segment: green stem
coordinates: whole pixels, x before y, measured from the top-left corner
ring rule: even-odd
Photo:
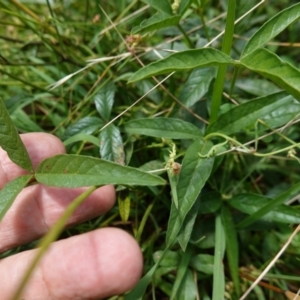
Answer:
[[[203,29],[205,33],[207,40],[210,41],[211,39],[209,32],[209,31],[206,24],[204,15],[205,1],[201,0],[201,7],[198,2],[199,12],[200,17],[203,27]]]
[[[210,121],[213,122],[217,119],[219,112],[222,97],[223,89],[225,78],[227,66],[219,66],[218,72],[215,83],[212,97],[211,112],[211,117]],[[228,0],[228,11],[226,20],[226,24],[224,37],[222,46],[222,50],[224,53],[229,55],[231,50],[234,30],[235,14],[236,4],[236,0]]]
[[[204,137],[204,140],[208,140],[211,138],[218,136],[223,138],[228,141],[233,142],[231,143],[240,147],[245,150],[245,153],[252,154],[255,156],[260,157],[266,157],[270,156],[283,152],[290,150],[296,147],[300,147],[300,143],[295,144],[294,142],[292,145],[291,145],[281,149],[266,153],[260,153],[254,152],[250,149],[249,149],[241,143],[236,140],[235,139],[221,133],[219,133],[215,132],[217,133],[212,133]],[[202,157],[207,157],[207,155],[205,156],[199,156]]]
[[[59,219],[54,225],[49,232],[41,241],[39,245],[39,250],[34,258],[25,274],[12,299],[15,300],[19,299],[23,290],[25,287],[33,272],[38,263],[52,242],[57,239],[57,238],[63,229],[67,221],[72,214],[75,210],[94,190],[98,187],[92,186],[73,200],[66,209],[63,214]]]
[[[195,47],[193,44],[193,43],[188,36],[185,31],[179,23],[177,26],[179,30],[180,30],[184,37],[188,45],[191,49],[194,49]]]

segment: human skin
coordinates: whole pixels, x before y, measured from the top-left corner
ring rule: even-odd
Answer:
[[[88,300],[99,299],[123,293],[134,287],[141,275],[143,265],[141,252],[137,243],[128,233],[116,228],[103,228],[53,243],[39,264],[22,295],[22,299],[35,300]],[[72,189],[64,189],[37,184],[25,188],[18,196],[0,224],[0,253],[41,237],[56,222],[70,202],[85,190],[84,188]],[[34,258],[36,249],[15,254],[0,261],[0,283],[1,299],[10,300],[30,262]],[[76,210],[69,220],[68,225],[76,224],[100,215],[106,212],[115,204],[115,191],[113,186],[104,186],[93,192]],[[61,141],[52,135],[44,133],[28,133],[21,136],[32,161],[34,168],[44,159],[53,155],[65,153],[65,149]],[[10,161],[5,151],[0,148],[0,190],[7,182],[27,172]]]

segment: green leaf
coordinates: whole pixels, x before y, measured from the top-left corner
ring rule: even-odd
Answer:
[[[165,172],[166,171],[161,169],[164,169],[165,167],[165,163],[159,160],[153,160],[146,163],[140,167],[138,168],[141,170],[147,172],[156,170],[162,170],[158,172],[156,172],[154,173],[158,175],[161,174]]]
[[[222,203],[221,195],[217,192],[213,191],[215,192],[211,192],[203,194],[203,196],[201,193],[201,205],[198,213],[202,215],[203,214],[209,214],[214,213],[221,207]]]
[[[213,157],[204,159],[199,156],[199,152],[203,155],[207,153],[212,146],[211,142],[198,139],[188,148],[183,160],[177,186],[178,206],[178,211],[174,204],[173,210],[171,210],[166,238],[167,244],[170,245],[174,242],[181,228],[188,213],[196,201],[203,187],[210,175],[213,165],[214,159]]]
[[[169,161],[170,159],[170,152],[169,155],[165,154],[164,157],[166,164],[165,162],[165,166],[168,166],[167,171],[169,182],[171,192],[170,193],[172,197],[172,202],[175,206],[177,210],[178,208],[178,203],[177,188],[177,184],[179,175],[177,173],[176,175],[173,168],[174,166],[173,162],[171,166]]]
[[[180,256],[179,252],[175,251],[171,251],[169,250],[165,252],[164,259],[163,259],[160,264],[161,267],[177,267],[180,261]],[[160,251],[156,251],[153,255],[153,259],[155,263],[158,262],[163,252],[162,250],[158,250]]]
[[[190,269],[187,269],[187,272],[186,272],[179,289],[178,294],[176,299],[181,300],[196,300],[198,295],[198,288],[195,281],[194,276],[194,275]]]
[[[102,159],[109,160],[117,163],[121,165],[125,165],[125,157],[123,143],[119,128],[112,124],[104,128],[100,133],[100,155]]]
[[[180,15],[170,15],[162,12],[158,12],[152,16],[148,19],[144,20],[140,25],[133,28],[132,30],[132,34],[135,34],[142,31],[145,33],[167,27],[179,24],[181,17]]]
[[[300,189],[300,183],[296,183],[298,184],[293,185],[290,189],[284,192],[280,195],[274,199],[273,199],[263,206],[261,208],[238,224],[238,227],[245,227],[260,219],[267,214],[272,211],[285,202],[290,199],[298,193],[299,193]],[[285,206],[284,204],[285,208],[289,208],[288,207],[292,209],[291,211],[295,210],[294,209],[293,207]],[[300,216],[300,213],[297,215]]]
[[[175,204],[172,200],[170,214],[169,218],[166,236],[166,242],[169,247],[175,242],[178,235],[183,224],[179,218],[179,210],[177,209]]]
[[[190,6],[192,4],[193,0],[181,0],[180,3],[179,10],[178,8],[178,13],[182,16],[185,12]]]
[[[244,213],[251,215],[255,213],[268,204],[273,203],[271,202],[275,200],[260,195],[252,194],[240,194],[235,196],[227,202],[231,205],[231,206]],[[278,206],[271,211],[263,215],[262,219],[269,221],[273,221],[278,222],[295,224],[300,223],[300,214],[299,210],[283,204]],[[240,224],[246,226],[248,224]]]
[[[189,242],[190,242],[191,236],[194,226],[196,218],[198,214],[199,209],[201,200],[201,197],[198,197],[186,216],[184,221],[181,227],[180,234],[179,232],[178,239],[179,243],[183,251],[185,251]]]
[[[218,66],[230,64],[234,64],[234,60],[227,55],[220,51],[213,48],[204,48],[202,49],[188,50],[172,54],[164,59],[154,62],[139,70],[135,73],[129,78],[129,82],[133,82],[149,77],[157,75],[162,74],[170,73],[174,71],[184,71],[191,70],[195,68],[205,67],[210,66]]]
[[[68,187],[72,188],[77,187],[112,184],[129,185],[139,185],[152,186],[165,184],[165,181],[161,177],[144,172],[134,168],[122,166],[118,164],[92,157],[77,155],[57,155],[41,162],[36,171],[36,177],[37,181],[50,186],[64,187]]]
[[[155,264],[144,276],[138,283],[133,290],[132,290],[125,296],[125,300],[141,300],[143,296],[146,291],[146,289],[152,278],[154,274],[154,273],[160,264],[161,260],[162,262],[166,253],[167,254],[169,250],[168,248],[165,248],[160,257],[160,258]]]
[[[145,119],[138,119],[130,121],[124,124],[124,131],[131,134],[140,134],[154,137],[174,139],[194,139],[198,138],[202,136],[202,132],[198,128],[192,124],[179,119],[169,118],[155,118],[151,119],[147,118]]]
[[[276,92],[280,92],[280,88],[272,82],[266,79],[256,78],[243,78],[235,81],[235,87],[237,87],[242,90],[252,95],[259,97],[265,96],[276,93]]]
[[[78,134],[92,134],[103,126],[103,122],[100,118],[96,117],[84,117],[77,122],[69,126],[65,131],[62,136],[62,140],[65,140]]]
[[[198,254],[191,259],[190,266],[196,270],[205,274],[212,275],[213,273],[214,257],[213,255],[205,254]]]
[[[268,78],[277,84],[282,88],[292,95],[300,102],[300,70],[296,68],[290,64],[282,60],[275,54],[265,49],[260,48],[255,50],[246,56],[243,57],[240,61],[242,65],[251,70],[259,73]]]
[[[287,106],[293,101],[293,97],[289,96],[284,92],[280,92],[255,99],[235,107],[219,116],[217,120],[208,126],[206,134],[217,132],[221,132],[225,134],[230,135],[240,131],[250,125],[255,123],[258,119],[263,117],[273,111],[279,107],[283,106]]]
[[[122,199],[121,197],[118,197],[118,203],[120,215],[123,222],[127,222],[129,217],[130,211],[130,206],[131,200],[129,196],[128,196],[124,198],[126,199]]]
[[[228,261],[229,269],[234,285],[235,290],[238,297],[239,297],[241,292],[240,288],[239,271],[239,250],[237,234],[234,222],[231,214],[227,207],[223,205],[221,212],[221,218],[225,233],[226,239],[226,253]]]
[[[142,1],[158,11],[171,15],[173,14],[171,6],[168,0],[142,0]]]
[[[100,139],[91,135],[82,133],[81,133],[74,135],[67,139],[62,143],[66,146],[67,146],[73,143],[79,142],[83,142],[84,143],[88,142],[96,146],[97,147],[99,147],[100,143]]]
[[[280,127],[287,124],[288,123],[296,117],[300,112],[300,104],[296,99],[292,102],[288,104],[290,105],[285,105],[281,106],[275,110],[261,118],[261,119],[267,123],[269,127],[276,128]]]
[[[214,257],[213,280],[213,291],[212,300],[217,300],[224,299],[225,297],[225,280],[223,260],[225,248],[225,236],[224,229],[222,224],[221,217],[217,214],[215,222],[216,232]]]
[[[160,264],[161,267],[177,267],[180,261],[180,257],[179,252],[175,251],[168,250],[165,254],[163,259]],[[160,250],[153,253],[153,259],[156,264],[159,260],[161,256],[164,251]]]
[[[191,257],[192,252],[190,246],[183,254],[181,258],[181,260],[177,270],[176,278],[174,282],[170,299],[171,300],[175,299],[175,298],[178,293],[179,288],[183,281],[186,273],[188,269],[188,267]]]
[[[283,10],[272,18],[267,22],[259,29],[255,33],[250,39],[246,45],[243,51],[242,56],[243,57],[249,54],[259,48],[260,48],[280,33],[287,27],[300,17],[300,4],[298,3],[294,5]]]
[[[115,90],[115,86],[113,82],[109,82],[108,84],[104,85],[96,95],[95,94],[94,101],[95,105],[98,112],[102,118],[106,121],[108,121],[110,117],[112,107],[114,102]]]
[[[189,108],[192,106],[202,98],[207,92],[209,88],[211,82],[215,76],[216,72],[215,68],[204,68],[200,69],[197,69],[193,70],[188,79],[184,85],[182,90],[179,96],[179,100],[187,107]]]
[[[211,218],[197,218],[196,221],[192,235],[192,239],[191,242],[196,246],[201,249],[205,249],[214,248],[215,246],[215,220]]]
[[[10,116],[13,123],[18,130],[18,131],[27,132],[41,132],[45,131],[28,115],[29,114],[23,111],[25,110],[18,108],[20,109],[16,109]],[[49,118],[53,117],[51,116],[53,115],[49,115]]]
[[[5,185],[0,191],[0,221],[1,221],[7,211],[10,207],[17,196],[28,183],[31,179],[34,176],[30,175],[25,175],[16,178]]]
[[[16,164],[27,171],[32,172],[33,170],[32,164],[26,149],[13,123],[12,122],[7,110],[2,100],[0,98],[0,145],[2,149],[6,151],[10,159]]]

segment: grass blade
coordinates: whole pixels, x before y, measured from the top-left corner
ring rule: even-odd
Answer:
[[[223,260],[225,248],[225,234],[220,215],[216,215],[215,226],[216,230],[215,245],[214,257],[213,280],[213,291],[212,300],[217,300],[224,299],[225,297],[225,277],[224,273]]]
[[[240,296],[241,292],[240,288],[239,271],[239,249],[236,229],[230,212],[226,206],[223,206],[221,212],[221,218],[225,233],[226,239],[226,253],[228,261],[230,274],[234,284],[234,288],[238,297]]]

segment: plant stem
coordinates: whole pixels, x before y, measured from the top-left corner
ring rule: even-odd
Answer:
[[[213,122],[217,119],[221,103],[222,96],[227,66],[219,66],[218,72],[215,83],[212,97],[211,112],[211,116],[210,121]],[[224,53],[229,55],[231,49],[233,37],[234,29],[235,14],[236,4],[236,0],[229,0],[228,5],[228,11],[226,20],[226,24],[224,37],[222,46],[222,50]]]
[[[180,30],[184,37],[188,45],[191,49],[194,49],[195,48],[192,42],[188,36],[185,31],[179,23],[177,26],[179,30]]]
[[[53,241],[55,241],[64,228],[67,221],[72,214],[76,209],[94,190],[98,187],[92,186],[77,197],[71,202],[57,222],[54,225],[48,233],[41,241],[39,244],[39,249],[36,255],[31,263],[15,293],[12,299],[17,300],[20,298],[21,294],[32,274],[35,268],[45,252]]]

